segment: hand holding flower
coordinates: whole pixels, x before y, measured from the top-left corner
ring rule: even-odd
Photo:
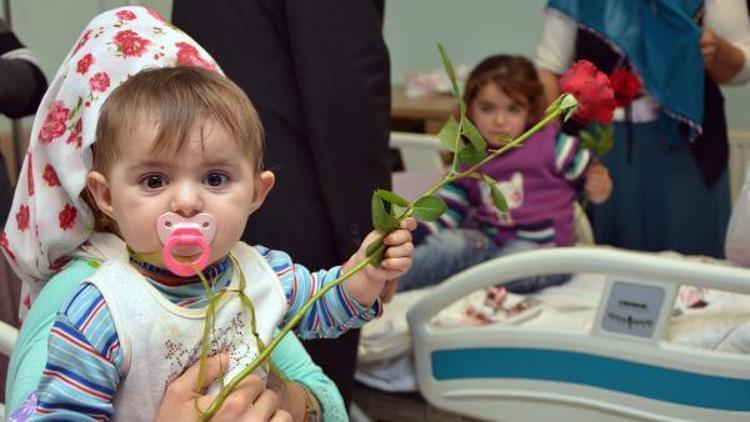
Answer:
[[[390,292],[396,284],[397,279],[406,273],[412,264],[413,247],[411,233],[417,226],[416,218],[411,217],[401,221],[400,228],[391,232],[384,236],[383,231],[375,230],[368,234],[359,249],[342,268],[342,272],[346,272],[367,258],[367,250],[370,245],[382,238],[382,243],[385,247],[382,260],[379,266],[368,265],[364,269],[350,277],[345,283],[347,289],[354,299],[364,306],[372,306],[378,297]]]

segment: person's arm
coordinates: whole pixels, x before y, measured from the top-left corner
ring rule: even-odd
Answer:
[[[4,21],[0,20],[0,113],[12,118],[16,118],[34,114],[47,88],[46,80],[30,51],[22,45]]]
[[[747,59],[750,55],[750,18],[745,0],[708,0],[705,5],[704,30],[701,39],[701,47],[706,67],[710,75],[717,83],[740,84],[750,80],[750,64]]]
[[[577,28],[574,22],[556,12],[547,12],[544,17],[541,38],[537,46],[535,62],[539,76],[544,88],[547,102],[549,105],[559,96],[558,79],[570,66],[573,61]]]
[[[336,386],[311,359],[298,339],[292,334],[287,334],[271,355],[271,359],[282,374],[288,381],[284,384],[291,401],[290,411],[296,420],[304,420],[298,417],[300,413],[317,413],[319,420],[328,420],[332,421],[347,420],[347,412],[342,398]],[[313,400],[305,401],[304,395]],[[314,407],[308,410],[309,405]]]
[[[382,305],[377,301],[370,307],[361,306],[351,295],[344,285],[338,285],[332,289],[311,307],[301,320],[294,330],[302,339],[328,338],[336,338],[350,329],[359,328],[367,322],[379,316],[382,312]],[[341,268],[337,266],[327,270],[321,270],[313,273],[302,265],[294,263],[289,255],[284,252],[256,246],[256,248],[275,271],[285,292],[288,305],[288,309],[282,322],[283,326],[301,309],[305,302],[324,286],[332,282],[341,275]]]
[[[113,400],[120,378],[120,370],[123,358],[113,320],[101,294],[93,285],[85,284],[78,287],[60,309],[52,328],[49,339],[47,361],[42,377],[36,390],[37,398],[37,405],[31,420],[97,420],[111,418],[114,413]]]
[[[559,132],[556,139],[555,160],[556,169],[562,177],[574,186],[579,186],[584,181],[586,171],[592,160],[592,155],[590,150],[584,148],[580,148],[580,141],[575,137]]]

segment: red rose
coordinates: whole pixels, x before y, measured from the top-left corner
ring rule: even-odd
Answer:
[[[77,215],[77,209],[69,204],[66,204],[63,210],[59,214],[59,225],[61,229],[66,230],[72,228],[75,222],[75,219]]]
[[[116,13],[116,16],[121,20],[134,20],[136,17],[135,13],[131,11],[127,10],[121,10]]]
[[[614,93],[606,75],[598,70],[591,62],[584,60],[579,60],[560,78],[559,85],[561,93],[571,93],[576,99],[579,105],[573,117],[585,124],[592,121],[608,125],[612,119],[615,106]]]
[[[141,37],[135,32],[131,30],[119,31],[114,37],[113,40],[119,51],[123,56],[128,57],[133,56],[138,57],[142,56],[150,42],[149,40]]]
[[[166,22],[164,18],[157,12],[153,9],[152,8],[148,8],[146,9],[149,14],[156,19],[161,22]]]
[[[642,90],[642,85],[639,79],[630,71],[623,69],[618,69],[611,74],[610,80],[614,93],[615,101],[617,106],[620,107],[626,106],[640,95]]]
[[[179,42],[175,44],[178,48],[176,64],[179,66],[189,66],[200,67],[211,71],[215,70],[213,63],[201,57],[199,51],[191,44],[184,42]]]
[[[28,156],[27,177],[28,181],[27,179],[28,185],[27,183],[28,196],[33,196],[34,194],[34,185],[33,174],[32,155],[31,151],[29,151]]]
[[[89,83],[92,91],[104,92],[109,88],[110,84],[110,79],[107,73],[103,72],[98,72],[90,78]]]
[[[43,144],[48,144],[55,138],[60,136],[66,131],[66,122],[71,111],[66,107],[62,101],[58,100],[53,103],[46,116],[39,134],[39,142]]]
[[[82,144],[82,121],[79,117],[74,127],[72,128],[70,133],[66,141],[66,144],[75,144],[76,148],[80,148]]]
[[[29,224],[30,216],[29,207],[26,205],[21,205],[15,217],[16,218],[18,230],[22,232],[29,228]]]
[[[74,54],[88,41],[91,35],[93,29],[89,29],[82,35],[75,47],[73,53]]]
[[[89,69],[89,68],[94,61],[94,57],[89,53],[88,53],[80,59],[77,64],[77,72],[81,74],[85,74]]]
[[[44,170],[42,177],[43,179],[49,187],[60,186],[60,182],[57,173],[51,165],[47,164]]]
[[[7,232],[3,231],[1,236],[0,237],[0,245],[6,252],[9,257],[14,261],[15,261],[15,256],[10,249],[6,233]]]

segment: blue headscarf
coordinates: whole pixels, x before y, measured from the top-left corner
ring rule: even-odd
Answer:
[[[687,123],[691,130],[689,140],[693,140],[700,132],[703,119],[704,67],[699,42],[702,30],[693,18],[703,5],[703,0],[549,0],[548,7],[569,17],[584,29],[592,31],[602,37],[629,60],[634,69],[641,77],[648,92],[657,99],[662,108],[661,122],[667,134],[668,142],[678,142],[684,138],[680,130],[680,123]]]

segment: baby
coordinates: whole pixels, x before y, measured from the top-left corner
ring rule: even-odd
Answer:
[[[262,168],[263,145],[260,121],[248,98],[233,82],[218,74],[192,66],[141,71],[113,91],[101,109],[93,152],[93,166],[86,179],[87,200],[97,214],[96,229],[84,248],[121,249],[120,255],[103,263],[96,273],[73,292],[59,312],[52,332],[45,374],[37,390],[39,414],[52,407],[66,408],[65,416],[107,414],[109,410],[133,420],[153,420],[167,385],[199,358],[207,317],[215,333],[208,346],[210,355],[228,349],[230,358],[227,380],[252,361],[271,338],[278,325],[290,319],[310,296],[364,259],[366,247],[381,234],[373,231],[352,258],[340,267],[314,272],[293,263],[287,254],[258,246],[252,247],[239,241],[249,216],[259,208],[274,185],[274,175]],[[296,332],[304,338],[334,337],[377,316],[382,310],[379,297],[390,280],[398,279],[411,266],[413,219],[406,219],[401,228],[383,237],[386,248],[380,267],[368,267],[332,289],[306,313]],[[87,396],[69,385],[69,379],[76,379],[92,392]],[[206,285],[185,269],[203,267]]]

